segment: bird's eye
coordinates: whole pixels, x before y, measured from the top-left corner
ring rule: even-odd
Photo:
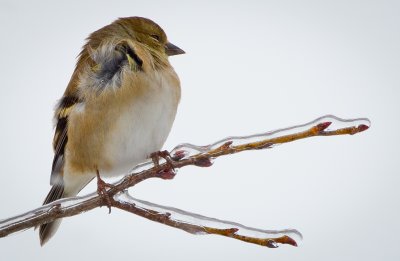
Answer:
[[[160,36],[155,34],[152,34],[151,37],[157,41],[160,41]]]

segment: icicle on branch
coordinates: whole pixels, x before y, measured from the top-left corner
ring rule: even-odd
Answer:
[[[281,244],[298,245],[295,239],[301,239],[301,234],[295,230],[264,230],[247,227],[237,223],[219,220],[198,215],[173,208],[158,205],[130,197],[126,190],[146,179],[156,177],[166,179],[172,179],[176,173],[172,170],[191,165],[202,167],[209,167],[216,158],[226,155],[248,150],[255,150],[271,148],[275,145],[286,143],[301,139],[317,136],[352,135],[367,130],[371,122],[365,118],[346,120],[330,115],[326,115],[306,124],[255,135],[226,138],[207,146],[197,146],[187,143],[178,145],[169,153],[173,156],[167,161],[162,159],[159,163],[150,160],[135,167],[130,174],[114,184],[107,192],[111,202],[106,202],[105,198],[94,193],[81,197],[62,199],[23,214],[0,221],[0,237],[4,237],[12,233],[50,222],[58,218],[73,216],[110,203],[112,207],[116,207],[154,221],[159,222],[195,234],[217,234],[268,247],[274,248]]]

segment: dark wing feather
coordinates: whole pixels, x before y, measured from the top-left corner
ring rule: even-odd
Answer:
[[[55,117],[57,122],[53,141],[54,155],[50,183],[52,185],[59,184],[62,180],[62,168],[64,164],[64,155],[65,147],[68,141],[68,132],[67,134],[68,126],[68,117],[71,110],[79,101],[78,97],[73,95],[65,96],[59,101],[56,109],[56,113]]]

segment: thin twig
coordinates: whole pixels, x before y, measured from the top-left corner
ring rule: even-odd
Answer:
[[[114,198],[111,204],[115,207],[163,224],[197,235],[211,234],[234,238],[242,241],[272,248],[278,247],[278,244],[288,244],[293,246],[297,246],[296,242],[292,237],[301,239],[302,235],[298,231],[293,229],[277,230],[265,230],[244,226],[238,223],[211,218],[188,212],[174,208],[158,205],[131,197],[127,191],[114,195]]]
[[[247,242],[274,248],[279,244],[285,244],[296,245],[296,241],[290,237],[284,234],[278,237],[262,238],[240,234],[238,227],[220,228],[182,222],[170,218],[167,213],[157,212],[142,209],[133,204],[116,200],[114,196],[139,183],[144,180],[155,177],[162,178],[174,178],[170,173],[171,168],[177,169],[190,165],[202,167],[208,167],[212,165],[213,160],[224,155],[233,154],[248,150],[256,150],[270,148],[275,145],[286,143],[301,139],[318,136],[352,135],[369,129],[369,119],[344,120],[334,116],[329,115],[317,119],[309,123],[262,134],[243,137],[229,137],[208,146],[197,146],[190,144],[180,144],[171,151],[172,159],[161,164],[153,165],[152,161],[145,162],[134,169],[131,174],[125,177],[106,192],[112,200],[111,206],[125,210],[151,220],[155,221],[193,233],[198,232],[209,234],[216,234],[230,237]],[[4,237],[12,233],[47,223],[59,218],[73,216],[106,204],[101,196],[95,193],[86,196],[59,200],[23,214],[0,221],[0,237]],[[348,125],[344,127],[328,130],[327,129],[333,122]]]

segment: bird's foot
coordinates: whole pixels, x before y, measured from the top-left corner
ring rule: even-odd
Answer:
[[[158,167],[159,165],[159,158],[163,158],[165,160],[168,167],[168,169],[163,170],[158,173],[160,178],[165,179],[173,179],[175,176],[176,175],[174,166],[173,161],[174,163],[175,159],[171,157],[170,153],[168,151],[164,150],[165,151],[159,151],[151,153],[150,156],[153,162],[154,166]]]
[[[106,188],[113,188],[114,186],[108,183],[101,179],[98,169],[96,173],[97,179],[97,192],[98,194],[104,201],[109,210],[109,215],[111,212],[111,201],[110,197],[107,192]]]

